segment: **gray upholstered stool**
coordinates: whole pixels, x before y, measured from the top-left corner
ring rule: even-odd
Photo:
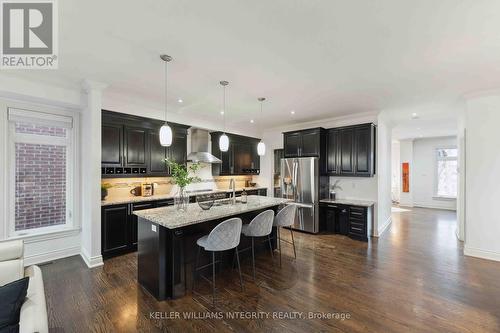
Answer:
[[[240,266],[238,251],[238,246],[240,242],[240,237],[242,226],[242,220],[239,218],[232,218],[218,224],[209,234],[202,237],[197,240],[197,244],[199,247],[194,268],[192,289],[194,292],[196,276],[198,271],[207,267],[212,266],[212,282],[205,278],[207,281],[212,283],[213,299],[213,303],[215,306],[215,263],[216,265],[215,256],[215,252],[219,252],[228,250],[235,249],[238,265],[241,287],[243,291],[243,283]],[[199,267],[198,264],[201,248],[202,248],[206,251],[212,252],[212,263]]]
[[[254,241],[256,237],[263,237],[267,236],[267,240],[270,246],[271,256],[273,256],[273,251],[271,243],[270,236],[272,230],[274,217],[274,210],[267,210],[257,215],[249,224],[243,225],[242,229],[242,233],[247,237],[251,237],[252,243],[251,247],[252,253],[253,274],[254,280],[256,279],[255,264],[255,248]],[[240,251],[244,251],[251,248],[247,248]]]
[[[291,233],[292,241],[291,243],[293,246],[295,260],[296,258],[296,252],[294,239],[293,235],[293,231],[291,227],[294,223],[297,209],[297,205],[290,204],[281,209],[278,213],[274,219],[273,227],[274,226],[278,227],[277,228],[278,246],[280,258],[280,268],[281,266],[281,246],[280,227],[289,227],[290,233]],[[282,241],[290,243],[287,239]]]

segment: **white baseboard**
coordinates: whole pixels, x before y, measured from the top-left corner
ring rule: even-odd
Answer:
[[[373,235],[376,237],[380,237],[388,228],[391,224],[392,222],[392,218],[391,216],[385,221],[384,225],[378,227],[377,233]]]
[[[76,246],[67,248],[54,250],[36,254],[24,257],[24,265],[27,266],[48,262],[59,259],[71,256],[78,255],[80,252],[80,246]]]
[[[415,203],[414,202],[413,207],[421,208],[440,209],[445,210],[456,211],[456,207],[451,207],[442,205],[438,205],[426,203]]]
[[[93,257],[89,256],[83,247],[81,249],[80,255],[85,263],[90,268],[98,267],[103,265],[103,260],[102,255],[94,256]]]
[[[492,251],[474,248],[468,247],[466,244],[464,247],[464,255],[474,257],[485,259],[489,260],[500,261],[500,253]]]

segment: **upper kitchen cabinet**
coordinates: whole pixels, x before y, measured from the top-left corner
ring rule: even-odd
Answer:
[[[164,147],[160,145],[158,133],[163,121],[102,110],[102,177],[152,176],[169,176],[169,170],[165,162],[165,158],[170,158],[181,164],[186,164],[187,152],[187,132],[188,126],[170,123],[174,137],[171,147]]]
[[[325,153],[326,139],[325,130],[322,128],[315,128],[311,129],[283,133],[284,137],[284,158],[297,157],[319,157]]]
[[[101,162],[103,166],[123,166],[123,149],[122,145],[123,139],[123,126],[110,123],[102,122],[102,137]]]
[[[327,148],[327,171],[330,175],[345,176],[370,177],[375,174],[375,158],[376,152],[375,148],[376,142],[376,128],[374,124],[364,124],[339,128],[335,128],[328,130]]]
[[[227,152],[220,151],[219,146],[219,139],[223,132],[211,132],[211,140],[212,154],[217,158],[221,159],[222,163],[216,164],[212,164],[212,175],[244,175],[259,174],[260,170],[260,157],[257,153],[257,145],[260,140],[256,138],[248,137],[225,133],[228,135],[230,144]]]

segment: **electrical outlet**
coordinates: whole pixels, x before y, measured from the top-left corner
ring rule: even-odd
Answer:
[[[157,228],[156,225],[152,224],[151,227],[151,228],[153,232],[157,232]]]

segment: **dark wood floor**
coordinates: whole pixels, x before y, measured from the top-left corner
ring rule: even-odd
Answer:
[[[283,267],[273,266],[270,256],[262,254],[258,258],[257,285],[251,279],[251,265],[248,260],[243,263],[245,291],[240,292],[237,272],[225,273],[218,281],[219,292],[216,309],[211,306],[210,287],[204,282],[199,282],[201,297],[189,295],[176,301],[158,302],[139,287],[136,282],[137,269],[135,253],[107,260],[104,267],[89,270],[78,256],[64,259],[42,267],[44,278],[51,332],[157,332],[161,331],[184,332],[270,332],[274,331],[303,332],[500,332],[500,263],[462,256],[462,244],[455,238],[455,216],[454,212],[425,209],[414,209],[410,212],[394,213],[392,226],[380,239],[365,243],[352,240],[343,236],[296,234],[298,257],[297,262],[290,259],[293,254],[291,248],[284,249]],[[299,312],[350,313],[350,319],[228,319],[226,315],[241,311],[256,311],[272,315],[272,311]],[[222,316],[222,319],[170,319],[165,317],[192,311],[199,316]],[[150,318],[152,313],[163,318]]]

